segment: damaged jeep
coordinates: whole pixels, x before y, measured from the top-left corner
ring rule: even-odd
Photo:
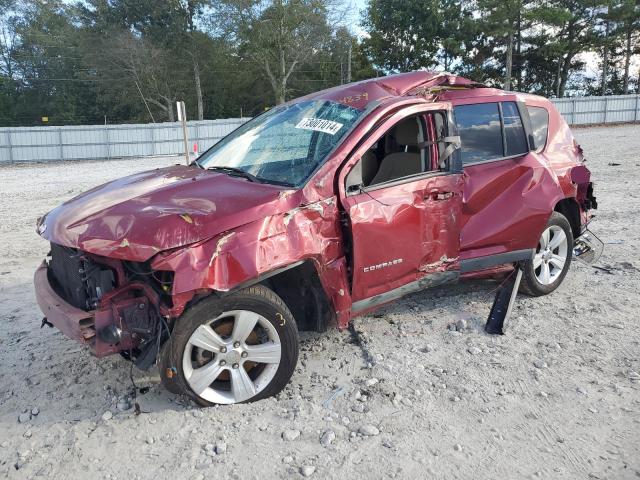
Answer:
[[[189,164],[143,172],[104,184],[65,202],[38,220],[37,232],[51,244],[50,254],[35,273],[35,293],[46,320],[69,337],[87,345],[97,357],[120,353],[143,370],[157,364],[163,384],[172,392],[186,394],[203,406],[253,401],[277,394],[289,381],[298,360],[298,330],[325,331],[328,327],[347,328],[351,319],[409,293],[469,278],[504,278],[518,268],[522,273],[521,291],[533,296],[549,294],[562,284],[574,256],[590,256],[587,226],[597,205],[583,153],[562,117],[547,99],[532,95],[498,90],[457,76],[420,71],[364,81],[329,89],[280,105],[245,123]]]

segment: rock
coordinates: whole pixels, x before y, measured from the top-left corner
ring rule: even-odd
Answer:
[[[39,408],[35,407],[33,409],[32,407],[31,414],[33,416],[37,416],[39,413]]]
[[[364,412],[365,408],[365,406],[360,402],[353,405],[352,404],[351,410],[355,412],[362,413]]]
[[[296,439],[300,436],[301,432],[299,430],[289,429],[285,430],[282,434],[282,438],[286,441],[292,441]]]
[[[640,380],[640,375],[638,372],[632,371],[628,374],[629,379],[634,380]]]
[[[365,385],[368,387],[371,387],[379,383],[379,380],[376,378],[370,378],[365,381]]]
[[[358,431],[361,435],[366,436],[377,436],[380,432],[378,428],[373,425],[369,424],[364,424],[366,425],[361,426]]]
[[[24,423],[28,422],[31,418],[31,414],[28,412],[23,412],[25,413],[21,413],[18,418],[19,423]]]
[[[102,420],[105,421],[111,420],[113,416],[112,412],[109,410],[108,410],[104,412],[102,416]]]
[[[459,318],[455,323],[455,327],[457,331],[462,331],[466,329],[467,329],[467,323],[466,319],[462,318]]]
[[[293,462],[293,457],[289,455],[286,456],[282,458],[283,463],[289,464]]]
[[[462,450],[462,446],[459,444],[455,444],[453,447],[454,450],[456,451],[460,451]]]
[[[125,411],[131,409],[132,407],[131,403],[126,399],[123,399],[119,400],[116,406],[117,409],[121,411]]]
[[[152,436],[148,436],[146,439],[146,443],[150,445],[154,443],[154,438]]]
[[[479,348],[474,346],[467,348],[467,352],[472,355],[476,355],[482,353],[482,350]]]
[[[218,442],[215,447],[215,452],[217,455],[221,455],[226,453],[227,449],[227,444],[224,442]]]
[[[314,471],[315,473],[316,467],[308,465],[307,465],[300,467],[300,472],[304,477],[308,477],[312,475],[313,475]]]
[[[332,444],[336,437],[335,431],[331,430],[327,430],[321,435],[320,440],[321,445],[326,447]]]
[[[429,344],[427,344],[422,350],[423,353],[429,353],[433,351],[434,351],[434,349],[433,345]]]
[[[538,359],[533,362],[533,363],[535,367],[539,369],[543,369],[548,367],[547,363],[544,360]]]

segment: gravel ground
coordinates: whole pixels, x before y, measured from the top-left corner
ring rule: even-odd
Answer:
[[[132,371],[137,385],[151,388],[137,399],[144,414],[133,415],[129,364],[118,356],[99,360],[52,328],[39,329],[42,316],[33,300],[32,275],[48,248],[35,232],[34,219],[68,198],[106,180],[177,161],[171,158],[0,167],[0,476],[7,478],[103,478],[108,479],[195,478],[425,478],[492,479],[496,478],[619,479],[640,478],[640,374],[638,321],[640,274],[638,207],[640,126],[619,126],[576,130],[594,177],[600,208],[593,229],[607,244],[598,269],[576,263],[558,292],[543,298],[518,298],[507,336],[490,337],[482,331],[496,283],[477,281],[416,294],[354,322],[355,333],[302,334],[300,362],[290,385],[278,397],[252,404],[202,409],[161,389],[157,372]]]

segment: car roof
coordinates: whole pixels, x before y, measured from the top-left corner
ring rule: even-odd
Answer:
[[[400,97],[413,97],[434,100],[443,101],[455,101],[459,99],[514,95],[522,95],[515,92],[500,90],[466,78],[445,72],[421,71],[411,72],[369,79],[338,86],[310,94],[293,100],[289,103],[312,100],[328,100],[343,103],[358,109],[365,109],[373,103],[383,103],[390,102]],[[540,99],[544,98],[535,96]]]

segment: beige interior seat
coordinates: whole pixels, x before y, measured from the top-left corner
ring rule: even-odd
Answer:
[[[371,182],[372,185],[381,183],[420,173],[422,169],[421,157],[419,152],[413,152],[406,151],[391,153],[385,156],[382,160],[378,171]],[[405,148],[417,147],[419,143],[419,130],[418,119],[414,117],[403,121],[394,128],[394,135],[396,143]]]
[[[378,158],[372,150],[368,150],[361,158],[362,172],[362,181],[364,185],[370,185],[379,169],[379,163]]]

